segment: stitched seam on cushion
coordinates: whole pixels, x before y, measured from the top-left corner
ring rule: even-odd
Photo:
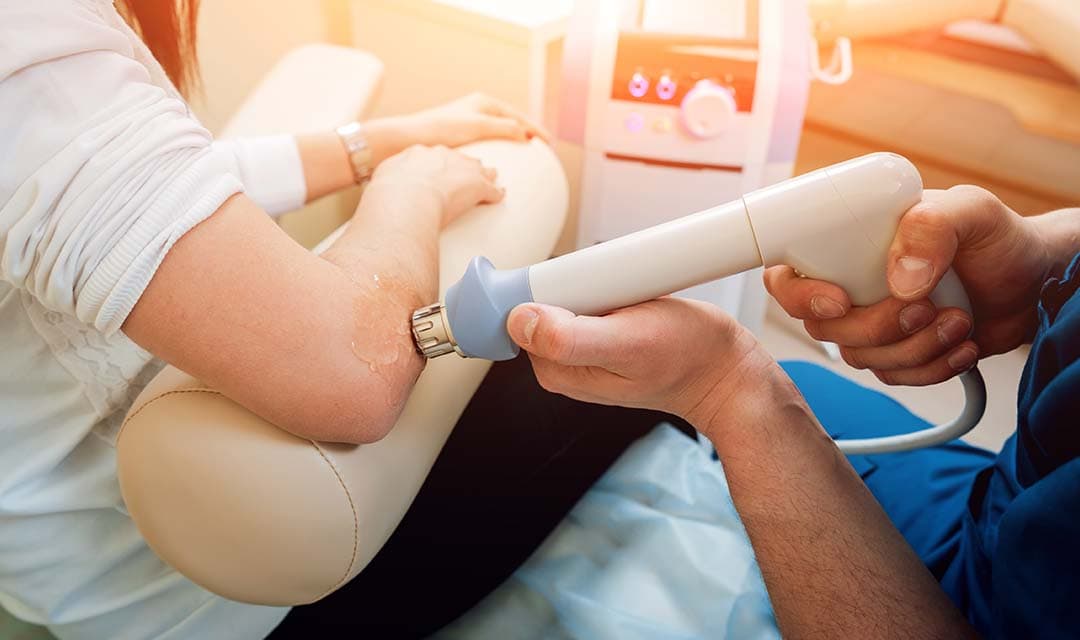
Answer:
[[[318,601],[333,592],[347,582],[352,568],[356,562],[358,546],[359,530],[358,516],[355,504],[349,491],[339,471],[321,447],[314,441],[309,441],[315,449],[316,449],[333,472],[347,498],[353,517],[353,547],[350,561],[342,577],[338,582],[318,596],[314,601]]]
[[[189,389],[173,390],[156,396],[142,405],[135,411],[127,416],[121,426],[117,433],[116,441],[119,442],[123,432],[127,424],[141,413],[145,409],[159,400],[172,395],[188,393],[207,393],[220,396],[222,395],[219,391],[207,388],[193,388]]]
[[[342,577],[332,586],[316,597],[314,601],[320,600],[342,586],[348,579],[352,568],[356,563],[359,533],[359,526],[357,510],[351,494],[339,471],[320,446],[314,440],[308,440],[330,468],[338,481],[347,499],[353,518],[353,547],[349,563]],[[221,392],[213,389],[205,388],[193,388],[189,389],[173,390],[156,396],[142,405],[125,419],[117,435],[118,443],[127,424],[136,417],[145,409],[159,400],[172,395],[191,393],[208,393],[214,395],[222,396]]]

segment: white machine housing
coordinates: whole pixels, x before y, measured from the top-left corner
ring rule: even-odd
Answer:
[[[572,20],[565,48],[559,136],[583,147],[577,247],[585,247],[699,211],[792,176],[811,76],[811,30],[805,2],[786,0],[582,0]],[[766,297],[757,271],[694,288],[684,294],[721,305],[753,330],[761,326]]]

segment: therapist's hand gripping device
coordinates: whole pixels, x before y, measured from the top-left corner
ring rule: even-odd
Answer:
[[[444,302],[416,310],[411,321],[417,347],[428,359],[455,352],[464,357],[504,360],[514,358],[519,352],[507,333],[506,322],[511,308],[531,301],[563,307],[577,314],[598,315],[761,266],[790,265],[808,277],[830,281],[844,288],[855,305],[866,306],[887,299],[886,256],[902,215],[922,198],[922,180],[917,170],[905,157],[878,152],[828,167],[750,193],[738,200],[527,267],[499,271],[484,257],[473,258],[462,279],[448,289]],[[957,438],[973,429],[985,410],[985,385],[977,368],[961,375],[966,404],[956,420],[920,431],[888,437],[836,441],[844,453],[884,453],[930,446]],[[939,307],[957,307],[971,312],[969,300],[956,274],[949,270],[929,297]]]

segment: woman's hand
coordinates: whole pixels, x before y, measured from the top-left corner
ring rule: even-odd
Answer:
[[[550,135],[539,125],[505,102],[481,93],[474,93],[444,105],[403,117],[409,131],[417,143],[430,145],[439,144],[454,147],[483,139],[498,138],[523,141],[537,136],[550,143]]]
[[[475,141],[495,138],[524,141],[537,136],[549,143],[551,139],[548,133],[504,102],[479,93],[475,93],[442,106],[409,115],[377,119],[363,123],[363,134],[371,154],[370,164],[376,168],[389,159],[416,145],[457,147]],[[307,201],[311,201],[328,194],[355,185],[355,178],[349,156],[336,131],[300,136],[296,139],[304,171]]]
[[[480,93],[474,93],[444,105],[412,114],[373,120],[364,125],[375,164],[412,145],[443,146],[454,147],[485,139],[504,139],[522,141],[538,137],[550,143],[551,137],[545,130],[505,102]]]
[[[869,307],[853,308],[844,290],[829,283],[801,277],[790,267],[768,268],[764,283],[788,314],[805,321],[806,330],[815,339],[838,343],[844,360],[853,367],[870,370],[886,384],[925,385],[941,382],[974,366],[978,358],[1009,351],[1030,340],[1036,327],[1036,305],[1040,289],[1055,262],[1033,218],[1021,217],[987,190],[964,185],[944,191],[926,190],[923,201],[905,213],[889,252],[887,276],[892,297]],[[975,319],[957,308],[938,309],[926,298],[950,266],[957,272],[970,298]]]
[[[664,298],[612,312],[604,317],[576,316],[565,309],[532,303],[517,306],[508,318],[508,331],[516,343],[529,354],[538,380],[545,389],[587,402],[656,409],[681,416],[702,430],[713,421],[710,414],[756,379],[779,368],[749,332],[715,306],[684,299]]]
[[[422,146],[413,146],[381,164],[374,173],[369,189],[385,188],[404,190],[420,190],[429,192],[438,200],[438,209],[441,213],[440,226],[445,226],[462,214],[479,204],[499,202],[506,192],[495,184],[497,174],[495,169],[484,167],[480,161],[443,146],[430,147]]]

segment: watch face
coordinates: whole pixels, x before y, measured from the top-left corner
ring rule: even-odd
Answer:
[[[361,184],[368,179],[372,173],[370,149],[362,133],[362,126],[357,121],[338,127],[337,133],[346,149],[356,182]]]
[[[352,122],[338,128],[338,134],[344,137],[352,136],[360,132],[361,127],[360,123],[356,122]]]

